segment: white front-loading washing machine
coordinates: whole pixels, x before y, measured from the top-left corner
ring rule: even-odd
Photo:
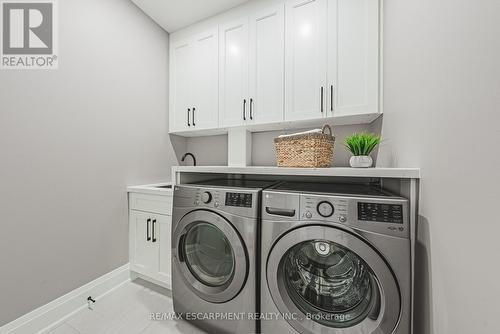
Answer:
[[[261,323],[262,333],[341,334],[409,334],[411,323],[411,250],[408,205],[408,200],[368,186],[352,185],[294,183],[284,183],[263,192],[261,247]]]

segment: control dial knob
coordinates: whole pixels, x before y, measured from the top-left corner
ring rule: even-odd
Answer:
[[[201,195],[201,199],[203,203],[207,204],[211,202],[212,200],[212,194],[210,192],[206,191]]]
[[[332,216],[334,212],[334,207],[330,202],[326,201],[320,201],[317,206],[317,210],[320,216],[327,218]]]

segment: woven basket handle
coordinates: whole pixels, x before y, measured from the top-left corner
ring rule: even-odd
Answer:
[[[329,134],[332,135],[332,130],[330,126],[331,125],[325,124],[324,124],[322,128],[322,133],[325,134],[325,130],[327,129],[329,130]]]

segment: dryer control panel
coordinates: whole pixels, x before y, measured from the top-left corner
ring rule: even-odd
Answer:
[[[236,192],[226,192],[225,197],[225,206],[242,207],[252,207],[252,194],[248,193]]]
[[[251,218],[258,217],[259,211],[259,207],[258,203],[260,190],[246,189],[228,189],[217,187],[186,185],[177,185],[174,189],[174,207],[180,207],[196,209],[209,209]]]

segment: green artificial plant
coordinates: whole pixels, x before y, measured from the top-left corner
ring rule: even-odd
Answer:
[[[368,156],[373,150],[380,142],[381,138],[377,135],[369,133],[354,133],[346,138],[344,144],[347,150],[351,152],[355,156]]]

